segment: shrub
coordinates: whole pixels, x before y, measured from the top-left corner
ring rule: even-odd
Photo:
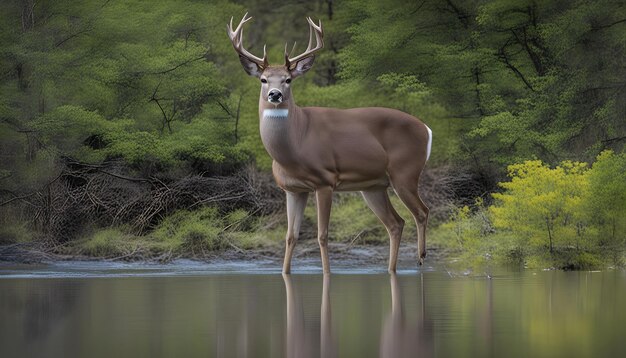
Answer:
[[[584,163],[575,163],[567,161],[553,169],[539,161],[526,161],[526,162],[509,166],[509,175],[512,181],[500,183],[505,192],[492,194],[496,202],[490,209],[495,227],[499,229],[514,231],[524,241],[520,243],[534,247],[547,246],[552,253],[555,245],[570,245],[578,241],[577,235],[583,234],[581,228],[587,225],[581,211],[581,199],[588,185],[585,174],[588,166]]]
[[[160,241],[168,244],[179,251],[190,251],[193,253],[201,252],[207,250],[209,251],[224,248],[224,243],[221,236],[223,227],[216,208],[212,207],[205,207],[194,211],[180,210],[167,217],[160,223],[151,236]]]
[[[499,260],[526,264],[527,266],[542,267],[548,266],[566,269],[587,269],[600,266],[606,261],[616,265],[623,265],[626,222],[626,154],[617,155],[606,150],[598,156],[596,162],[589,168],[587,164],[565,161],[553,168],[537,160],[509,166],[510,181],[499,183],[504,191],[493,194],[494,204],[487,209],[479,202],[471,208],[467,206],[455,209],[447,222],[443,224],[435,231],[438,238],[462,253],[462,257],[472,262],[483,261],[483,257],[493,256]]]

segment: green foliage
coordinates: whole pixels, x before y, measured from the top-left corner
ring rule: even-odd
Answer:
[[[623,86],[621,80],[626,74],[621,60],[626,52],[624,33],[626,9],[609,0],[564,2],[559,0],[537,1],[494,0],[488,1],[431,1],[417,2],[352,0],[340,8],[344,11],[353,13],[354,20],[348,28],[351,39],[339,54],[342,78],[366,80],[374,78],[392,83],[399,91],[406,86],[396,78],[399,74],[420,84],[418,91],[426,91],[449,112],[444,118],[450,122],[455,118],[469,123],[457,132],[462,138],[461,147],[480,169],[488,162],[502,164],[538,158],[553,164],[572,157],[587,161],[606,148],[622,149],[626,131],[623,108],[619,107]]]
[[[486,239],[487,236],[493,232],[492,224],[485,206],[482,199],[478,199],[473,207],[466,206],[455,208],[452,211],[449,220],[433,230],[433,241],[446,249],[462,253],[461,257],[464,263],[469,263],[473,265],[481,265],[486,263],[496,250],[494,246],[494,242]]]
[[[131,252],[138,243],[137,239],[117,228],[106,228],[108,229],[98,230],[84,240],[76,243],[77,251],[84,255],[100,257],[118,257],[123,255],[127,252]]]
[[[335,202],[331,211],[330,226],[330,234],[331,240],[336,240],[342,242],[349,242],[361,244],[366,243],[377,243],[381,244],[389,241],[384,227],[368,207],[365,203],[360,194],[345,194],[335,196]],[[316,209],[314,205],[310,205],[305,212],[306,217],[312,222],[317,222],[316,215]]]
[[[94,151],[89,145],[90,141],[102,140],[106,141],[110,137],[112,132],[124,132],[130,125],[130,121],[108,121],[96,112],[83,109],[85,108],[69,105],[63,105],[37,118],[31,126],[40,133],[40,139],[44,145],[53,147],[63,155],[69,156],[91,162],[104,160],[103,151]]]
[[[485,160],[506,163],[538,157],[552,164],[572,155],[584,160],[609,146],[619,151],[625,129],[619,96],[624,69],[620,61],[624,52],[623,24],[624,9],[612,1],[542,2],[501,0],[460,2],[349,1],[336,3],[333,12],[323,4],[275,4],[264,1],[243,1],[257,19],[245,40],[255,52],[262,42],[268,42],[271,62],[277,62],[284,41],[300,40],[306,35],[306,22],[294,21],[310,14],[325,20],[327,50],[319,54],[313,74],[299,80],[294,88],[300,104],[345,107],[380,105],[399,108],[426,119],[436,135],[433,152],[435,163],[464,151],[480,167]],[[222,28],[230,16],[242,13],[244,8],[225,1],[208,3],[167,1],[147,5],[139,1],[109,2],[98,4],[39,2],[32,22],[25,22],[20,2],[4,2],[0,30],[3,42],[0,60],[4,80],[0,86],[0,113],[3,121],[12,125],[1,130],[35,129],[47,145],[80,160],[95,161],[105,158],[105,152],[92,153],[81,146],[90,127],[111,137],[111,153],[136,164],[143,158],[160,158],[165,165],[177,164],[176,156],[212,162],[246,160],[245,152],[252,153],[262,167],[269,168],[269,160],[258,139],[258,119],[256,115],[257,83],[244,75]],[[69,123],[84,122],[66,138],[58,136],[61,125],[54,128],[37,123],[66,116]],[[174,153],[159,153],[163,145],[185,146],[183,132],[213,137],[190,148],[176,148]],[[286,15],[268,22],[263,10],[269,5],[281,8]],[[66,105],[90,112],[80,120]],[[119,124],[117,130],[102,128],[103,120]],[[179,136],[165,145],[155,137]],[[213,148],[199,151],[198,145]]]
[[[31,132],[27,131],[20,133],[16,133],[15,129],[9,124],[0,122],[0,170],[0,189],[16,192],[22,191],[27,192],[34,190],[53,178],[56,174],[55,165],[56,154],[50,151],[36,150],[37,142]]]
[[[214,207],[205,207],[193,211],[183,210],[172,214],[165,218],[152,233],[148,236],[177,252],[189,252],[195,255],[206,252],[230,248],[247,249],[272,246],[278,238],[282,239],[284,233],[278,236],[269,234],[262,224],[265,218],[254,218],[244,210],[237,210],[222,216]]]
[[[626,231],[626,153],[616,154],[610,151],[605,151],[599,155],[588,174],[588,187],[587,194],[583,202],[586,208],[586,212],[589,222],[598,228],[599,242],[611,249],[622,247],[626,241],[626,237],[622,234]]]
[[[496,202],[487,209],[479,202],[473,210],[468,207],[456,209],[449,221],[437,229],[437,233],[443,241],[463,252],[463,257],[491,256],[499,260],[522,262],[529,266],[552,266],[569,269],[585,269],[600,266],[604,264],[623,265],[626,237],[623,230],[626,216],[625,188],[626,158],[624,154],[616,155],[609,150],[601,153],[590,169],[586,163],[577,163],[566,161],[553,168],[539,161],[529,161],[509,166],[510,181],[499,183],[504,192],[492,194]]]
[[[33,240],[33,234],[31,230],[27,227],[26,223],[17,221],[3,223],[0,227],[0,245],[10,244],[21,243],[29,242]]]
[[[415,75],[405,74],[400,74],[391,72],[383,74],[378,77],[378,81],[389,90],[394,92],[400,97],[404,98],[408,96],[416,96],[418,99],[428,94],[428,90],[424,83],[420,82]]]
[[[329,236],[332,240],[359,245],[360,244],[366,244],[383,245],[388,244],[389,237],[385,227],[368,207],[361,195],[357,193],[343,193],[334,196],[333,205],[331,212]],[[415,243],[417,233],[413,218],[409,211],[394,193],[390,193],[390,199],[394,207],[401,217],[405,220],[405,224],[403,232],[403,240],[410,242]],[[314,200],[309,200],[309,204],[305,210],[305,218],[314,223],[316,222],[316,209]]]
[[[205,207],[195,210],[180,210],[164,218],[151,233],[144,235],[136,235],[124,226],[96,229],[83,239],[70,243],[60,251],[70,254],[79,254],[98,257],[135,259],[140,258],[170,258],[182,255],[191,256],[204,256],[213,252],[228,249],[242,250],[264,248],[275,248],[283,242],[285,228],[267,224],[268,220],[275,220],[268,217],[254,217],[244,210],[236,210],[224,215],[219,213],[217,209],[212,207]],[[6,243],[24,242],[24,236],[17,226],[8,226],[0,232],[0,239],[11,240]],[[19,238],[10,235],[14,233],[20,233]]]
[[[583,234],[583,229],[586,225],[584,216],[580,214],[582,210],[581,201],[586,189],[586,163],[565,162],[553,169],[539,161],[527,161],[523,163],[509,166],[509,175],[512,181],[499,184],[506,190],[502,193],[492,194],[497,203],[491,208],[495,228],[511,229],[520,237],[520,245],[545,246],[552,252],[555,245],[565,246],[578,245],[578,237]],[[570,238],[577,238],[573,242]]]
[[[167,243],[178,250],[187,250],[195,252],[205,250],[216,250],[226,248],[226,243],[221,235],[222,231],[221,219],[220,219],[216,208],[207,207],[194,211],[179,211],[165,218],[154,231],[152,235],[156,240]]]
[[[186,167],[200,171],[236,165],[249,159],[244,149],[238,146],[233,135],[235,123],[219,104],[229,99],[226,78],[216,64],[232,53],[226,36],[215,37],[214,30],[219,23],[221,30],[227,14],[241,11],[238,7],[225,1],[204,4],[188,2],[183,6],[173,0],[148,5],[139,1],[92,3],[62,3],[46,1],[38,3],[31,22],[25,20],[22,6],[7,2],[0,6],[4,14],[0,26],[4,41],[0,57],[0,68],[4,77],[0,89],[0,137],[13,137],[9,144],[11,157],[27,152],[27,161],[35,161],[41,157],[51,158],[53,163],[63,157],[93,164],[114,158],[123,158],[131,167],[144,168],[159,164],[156,168]],[[13,176],[4,185],[18,185],[29,165],[17,160],[3,163],[3,169]]]

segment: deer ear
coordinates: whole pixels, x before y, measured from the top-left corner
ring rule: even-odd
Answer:
[[[294,64],[293,64],[289,67],[292,78],[294,78],[300,76],[304,74],[309,70],[310,70],[314,62],[315,58],[314,56],[311,56],[298,61]]]
[[[256,77],[260,77],[263,71],[263,69],[259,67],[259,65],[245,57],[240,55],[239,58],[242,65],[246,73],[251,76]]]

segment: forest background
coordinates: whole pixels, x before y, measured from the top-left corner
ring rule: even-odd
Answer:
[[[609,0],[375,1],[251,1],[109,0],[89,1],[6,0],[0,4],[0,212],[0,240],[5,256],[17,247],[58,255],[83,255],[122,259],[157,259],[165,261],[181,256],[201,257],[226,251],[280,253],[286,227],[282,193],[272,184],[270,162],[258,136],[258,80],[245,75],[225,31],[232,15],[236,23],[247,10],[255,18],[246,30],[245,45],[258,54],[266,42],[271,63],[281,63],[285,42],[307,43],[306,16],[323,20],[326,47],[317,57],[313,70],[293,84],[297,104],[345,108],[367,106],[394,107],[415,115],[433,128],[433,153],[421,184],[421,193],[431,210],[429,245],[473,265],[495,262],[576,269],[624,265],[626,233],[626,4]],[[330,227],[331,241],[353,244],[387,244],[387,234],[357,194],[336,195]],[[314,237],[314,205],[308,204],[303,239]],[[414,246],[415,227],[408,225],[403,240]],[[404,209],[394,196],[397,209]]]

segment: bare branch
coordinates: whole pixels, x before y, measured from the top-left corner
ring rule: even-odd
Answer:
[[[508,68],[512,71],[513,71],[516,76],[521,79],[524,84],[525,84],[527,88],[534,92],[535,90],[530,83],[525,77],[510,61],[506,53],[505,49],[508,44],[508,40],[507,43],[500,48],[497,55],[498,59],[502,61],[506,66]]]

